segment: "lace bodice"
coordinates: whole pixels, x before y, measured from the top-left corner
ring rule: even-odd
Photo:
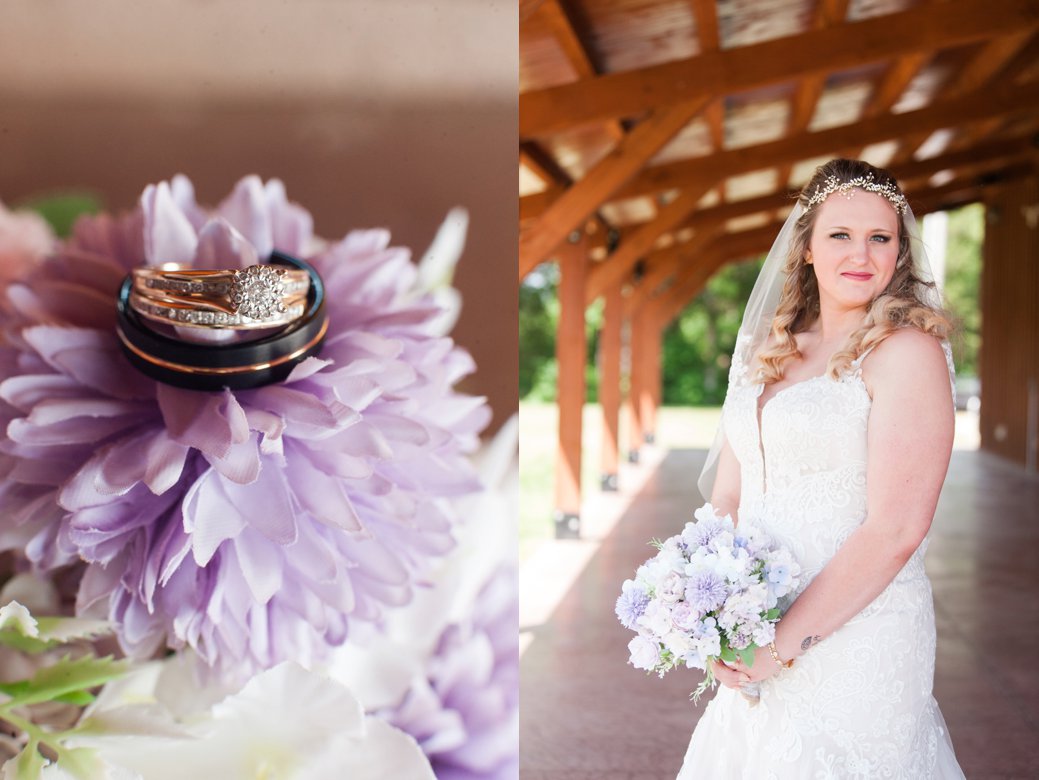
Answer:
[[[867,432],[871,400],[861,374],[862,363],[868,352],[859,357],[841,377],[835,380],[823,374],[783,387],[765,403],[758,415],[759,399],[765,387],[750,380],[744,366],[734,365],[723,413],[724,432],[741,466],[740,522],[755,523],[792,550],[806,572],[802,590],[852,532],[867,518]],[[922,576],[923,544],[899,577]]]

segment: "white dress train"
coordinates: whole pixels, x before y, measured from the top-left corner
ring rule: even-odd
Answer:
[[[739,693],[722,687],[704,712],[692,736],[678,780],[820,780],[824,778],[892,778],[912,780],[963,778],[943,719],[932,693],[935,653],[934,601],[923,564],[926,539],[889,586],[856,617],[761,685],[760,703],[752,708]],[[791,550],[803,569],[802,590],[866,516],[866,442],[871,400],[861,378],[861,357],[839,381],[820,376],[785,387],[769,399],[762,411],[759,431],[757,407],[762,385],[749,383],[744,365],[734,365],[723,413],[724,432],[741,466],[740,524],[754,523]]]

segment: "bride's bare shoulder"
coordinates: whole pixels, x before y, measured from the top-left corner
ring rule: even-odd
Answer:
[[[948,366],[942,344],[936,337],[912,327],[903,327],[891,334],[875,347],[863,362],[863,377],[874,396],[876,391],[892,385],[904,390],[919,392],[928,390],[949,392],[949,375]]]

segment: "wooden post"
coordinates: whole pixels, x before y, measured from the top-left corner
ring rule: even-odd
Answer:
[[[599,343],[599,396],[603,418],[603,439],[601,449],[601,487],[605,492],[618,490],[619,430],[619,418],[621,395],[621,340],[622,298],[620,285],[614,285],[605,295],[604,321]]]
[[[559,251],[560,278],[559,291],[560,315],[557,333],[556,352],[558,370],[557,401],[559,416],[555,484],[554,517],[557,538],[577,538],[580,532],[582,421],[585,392],[586,339],[585,332],[585,290],[587,262],[584,234],[574,232]]]
[[[658,332],[651,307],[646,307],[639,316],[639,369],[640,373],[638,402],[639,406],[639,419],[641,427],[641,442],[648,445],[654,443],[655,411],[654,399],[655,389],[655,376],[659,371],[657,367],[658,362],[657,351]]]
[[[629,348],[630,358],[629,389],[626,407],[628,418],[626,429],[626,449],[629,462],[637,464],[643,441],[642,406],[641,402],[644,380],[643,361],[644,340],[642,335],[646,318],[642,315],[632,316],[629,322]]]
[[[656,316],[652,316],[646,331],[647,345],[647,360],[645,386],[646,390],[644,395],[646,408],[643,414],[643,438],[646,443],[655,443],[657,428],[657,414],[662,398],[662,341],[664,328]]]

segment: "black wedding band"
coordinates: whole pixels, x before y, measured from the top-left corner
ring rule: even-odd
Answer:
[[[234,390],[258,387],[285,379],[297,363],[320,352],[328,327],[323,281],[318,273],[309,263],[280,252],[273,252],[268,262],[306,271],[310,278],[306,309],[300,318],[275,334],[248,342],[215,345],[183,341],[158,333],[147,326],[128,303],[134,285],[132,276],[127,276],[120,289],[117,305],[117,331],[125,354],[134,367],[157,381],[186,389],[212,391],[227,387]]]

